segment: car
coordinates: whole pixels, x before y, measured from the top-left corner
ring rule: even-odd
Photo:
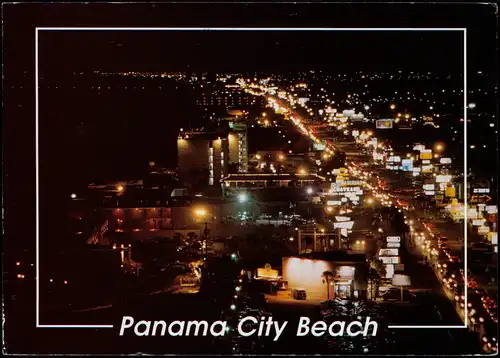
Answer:
[[[307,296],[306,290],[301,288],[297,288],[292,290],[292,298],[296,299],[297,300],[306,300]]]

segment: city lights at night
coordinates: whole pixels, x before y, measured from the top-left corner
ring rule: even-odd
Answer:
[[[496,7],[483,4],[247,3],[102,3],[7,3],[2,6],[4,90],[4,238],[3,267],[4,351],[12,355],[82,354],[229,355],[495,355],[498,351],[498,212]]]

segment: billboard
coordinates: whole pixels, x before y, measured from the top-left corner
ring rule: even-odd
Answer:
[[[472,225],[475,226],[482,226],[485,220],[483,219],[475,219],[473,220],[472,221]]]
[[[340,280],[354,280],[354,278],[355,268],[351,266],[338,266],[335,270],[335,277],[339,279]]]
[[[447,158],[443,157],[444,158],[440,158],[440,164],[451,164],[452,161],[451,158]]]
[[[379,257],[386,256],[398,256],[398,251],[400,251],[396,248],[381,248],[378,255]]]
[[[391,156],[386,160],[389,162],[401,162],[401,157],[399,156]]]
[[[335,219],[339,222],[351,221],[350,220],[352,219],[350,217],[336,216],[335,215]]]
[[[279,271],[274,269],[269,268],[271,267],[266,267],[264,268],[258,268],[257,271],[257,277],[268,278],[278,278],[279,276]]]
[[[364,115],[361,113],[357,113],[359,114],[353,114],[351,117],[351,121],[356,122],[362,121],[364,119]]]
[[[423,173],[427,173],[432,172],[432,170],[433,166],[431,165],[423,165],[421,170]]]
[[[467,212],[467,215],[468,219],[474,219],[478,218],[478,212],[476,208],[469,208]]]
[[[436,178],[436,183],[447,183],[451,181],[452,177],[451,175],[437,175]]]
[[[498,245],[498,233],[496,232],[489,232],[488,235],[488,239],[491,243],[493,245]]]
[[[346,229],[351,230],[353,226],[354,222],[355,221],[346,221],[342,222],[334,223],[334,229]]]
[[[420,153],[420,159],[423,160],[431,160],[433,157],[432,150],[428,149],[422,149]]]
[[[473,191],[473,193],[478,194],[488,194],[490,192],[489,188],[474,188]]]
[[[412,171],[413,169],[413,161],[410,159],[404,159],[401,161],[402,167],[401,169],[404,171]]]
[[[326,148],[326,143],[324,142],[319,143],[315,142],[313,144],[313,151],[324,151]]]
[[[342,204],[341,201],[337,200],[333,201],[327,201],[327,205],[332,206],[340,206]]]
[[[486,212],[490,214],[495,214],[499,211],[498,210],[497,206],[493,205],[487,205],[485,208]]]
[[[401,241],[401,237],[399,236],[387,236],[386,240],[387,240],[388,243],[399,243]]]
[[[454,198],[456,195],[456,191],[455,187],[447,187],[445,191],[446,196],[452,198]]]
[[[344,116],[349,117],[353,116],[355,113],[355,111],[353,110],[344,110],[342,113]]]
[[[381,256],[379,259],[385,264],[399,264],[400,262],[400,258],[396,256],[396,257]]]
[[[376,121],[376,129],[392,129],[393,127],[393,120],[391,119],[381,119]]]

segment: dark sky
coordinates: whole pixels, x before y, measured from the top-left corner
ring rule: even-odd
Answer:
[[[384,70],[396,68],[420,69],[425,70],[458,69],[462,67],[462,35],[458,33],[414,32],[355,32],[244,32],[136,32],[85,31],[81,32],[45,32],[40,35],[40,70],[60,72],[101,68],[105,70],[159,70],[242,71],[317,68],[337,70],[351,69]],[[484,4],[231,4],[36,4],[4,5],[5,70],[10,72],[23,66],[32,69],[34,26],[114,26],[240,27],[459,27],[468,29],[468,61],[471,68],[491,70],[495,64],[496,36],[496,7]]]

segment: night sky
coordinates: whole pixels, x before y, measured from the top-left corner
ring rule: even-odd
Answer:
[[[373,32],[369,33],[267,32],[207,32],[90,32],[44,33],[40,35],[40,72],[51,71],[60,73],[99,68],[103,70],[159,70],[242,71],[303,69],[304,65],[310,67],[336,70],[351,69],[383,69],[408,68],[460,70],[462,59],[462,33],[399,32],[395,33]],[[393,4],[191,4],[23,4],[4,6],[4,23],[5,69],[10,76],[22,69],[32,70],[34,26],[109,26],[228,27],[459,27],[468,29],[469,67],[492,71],[495,64],[496,9],[493,5],[473,4]]]

